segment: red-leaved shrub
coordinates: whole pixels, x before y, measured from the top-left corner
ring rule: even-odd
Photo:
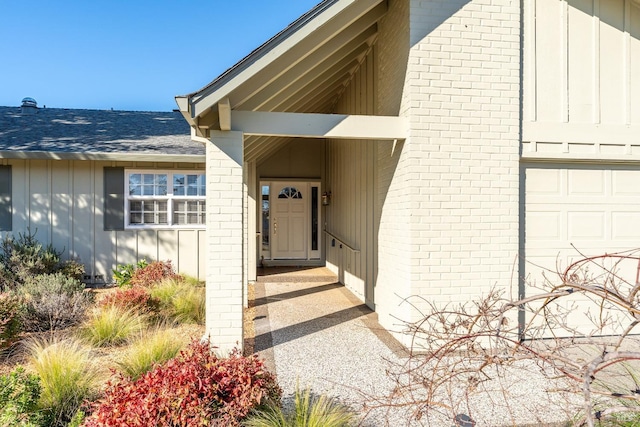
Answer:
[[[139,286],[148,287],[161,281],[166,278],[179,278],[180,276],[176,274],[171,264],[171,261],[155,261],[143,267],[136,269],[133,273],[129,283],[132,287]]]
[[[92,413],[84,422],[83,427],[134,426],[170,426],[175,427],[238,426],[241,420],[247,416],[250,410],[270,399],[276,401],[280,398],[281,392],[273,375],[265,370],[263,362],[256,356],[244,357],[236,350],[227,358],[219,358],[211,352],[209,344],[195,341],[177,357],[132,381],[121,376],[114,382],[109,382],[105,396],[91,406]]]
[[[157,298],[153,298],[147,288],[138,286],[127,289],[118,289],[108,294],[101,300],[99,304],[101,307],[105,307],[113,305],[126,309],[131,309],[146,312],[157,312],[160,308],[160,302]]]

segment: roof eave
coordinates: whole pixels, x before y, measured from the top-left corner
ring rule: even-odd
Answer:
[[[129,152],[123,153],[74,152],[63,152],[29,151],[6,150],[0,152],[0,159],[22,159],[45,160],[74,160],[97,161],[129,161],[152,162],[171,162],[194,163],[204,163],[207,156],[194,154],[169,154],[147,153],[133,153]]]

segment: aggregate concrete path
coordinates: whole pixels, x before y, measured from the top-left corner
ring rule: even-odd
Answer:
[[[389,390],[390,382],[385,373],[389,360],[397,360],[403,353],[403,347],[377,324],[374,313],[337,282],[336,278],[328,269],[310,269],[290,273],[261,276],[256,284],[255,350],[265,359],[268,366],[276,375],[286,397],[293,394],[298,383],[301,389],[310,387],[313,393],[330,395],[359,411],[363,411],[363,405],[370,400],[366,395],[381,396]],[[363,426],[384,426],[382,411],[373,411],[361,422]]]
[[[313,393],[330,396],[351,407],[361,414],[360,426],[370,427],[385,426],[467,426],[472,424],[456,423],[450,418],[407,423],[408,409],[369,408],[376,397],[381,398],[392,390],[393,384],[386,372],[396,364],[406,361],[407,351],[377,323],[375,314],[337,281],[335,276],[326,268],[289,271],[275,268],[262,270],[255,288],[255,350],[264,358],[271,371],[276,373],[278,382],[283,389],[285,406],[289,403],[298,383],[301,389],[310,387]],[[527,410],[521,415],[511,413],[503,419],[491,395],[488,400],[474,403],[476,416],[482,414],[483,421],[476,419],[475,427],[484,426],[514,425],[517,417],[517,424],[557,425],[558,418],[567,419],[549,407],[549,418],[536,409],[536,419],[532,419],[530,403],[548,401],[548,396],[536,396],[534,391],[537,387],[543,393],[546,388],[539,378],[517,378],[513,383],[522,390],[519,394],[524,403],[515,403],[512,407]],[[541,423],[542,419],[552,424]]]

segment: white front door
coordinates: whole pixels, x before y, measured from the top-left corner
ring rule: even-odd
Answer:
[[[307,259],[307,249],[308,245],[307,238],[309,226],[307,222],[308,218],[308,200],[310,195],[306,194],[308,186],[304,183],[297,183],[287,182],[273,185],[271,215],[272,259]]]

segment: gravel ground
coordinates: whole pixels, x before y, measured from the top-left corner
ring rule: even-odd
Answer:
[[[286,406],[298,383],[301,388],[310,387],[313,393],[331,396],[348,405],[361,414],[361,426],[455,426],[452,416],[434,413],[418,421],[408,422],[411,408],[370,408],[392,391],[393,383],[386,371],[406,362],[406,353],[375,321],[375,315],[343,287],[329,282],[279,282],[275,276],[270,282],[256,283],[255,348],[267,361],[268,366],[275,371],[284,393]],[[483,383],[485,392],[465,401],[463,406],[453,412],[472,414],[477,426],[528,425],[559,425],[567,418],[565,400],[547,392],[549,385],[542,375],[536,375],[532,366],[522,364],[513,368],[510,374],[500,382],[495,381]]]

